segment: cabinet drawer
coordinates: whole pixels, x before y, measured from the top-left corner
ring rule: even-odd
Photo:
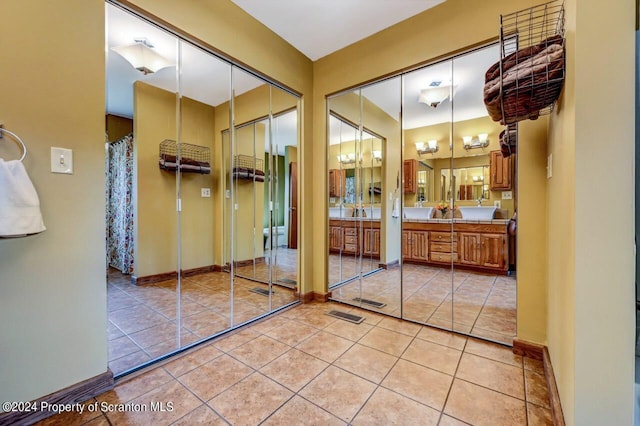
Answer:
[[[351,244],[356,245],[358,241],[357,236],[355,235],[351,235],[345,234],[345,238],[344,239],[345,245]]]
[[[430,245],[430,251],[433,252],[448,253],[457,252],[457,242],[431,242]]]
[[[345,236],[356,236],[357,234],[357,228],[343,228]]]
[[[451,233],[445,232],[431,232],[430,235],[430,241],[433,242],[450,242],[454,240],[455,239],[455,235]]]
[[[430,253],[430,260],[434,262],[444,262],[449,263],[453,260],[454,262],[457,261],[458,257],[457,253],[449,253],[434,252]]]
[[[344,247],[344,251],[347,252],[357,252],[357,244],[353,244],[345,243]]]

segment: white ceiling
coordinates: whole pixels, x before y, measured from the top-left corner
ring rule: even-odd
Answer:
[[[295,47],[313,61],[365,38],[386,28],[444,2],[446,0],[232,0],[233,2]]]

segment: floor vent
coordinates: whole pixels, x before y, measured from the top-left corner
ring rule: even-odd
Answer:
[[[353,301],[360,303],[378,308],[382,308],[386,306],[386,304],[381,302],[374,301],[374,300],[358,298],[354,298]]]
[[[248,291],[255,293],[265,296],[269,296],[269,290],[261,288],[253,288]],[[276,292],[272,290],[272,294]]]
[[[282,278],[277,280],[278,284],[291,288],[295,288],[297,284],[297,281],[289,278]]]
[[[347,313],[339,311],[332,310],[332,311],[327,312],[327,315],[330,316],[348,321],[357,324],[359,324],[364,321],[365,318],[361,316]]]

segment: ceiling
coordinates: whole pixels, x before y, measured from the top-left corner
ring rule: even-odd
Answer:
[[[313,61],[345,47],[444,2],[446,0],[231,0],[237,5],[300,51]]]

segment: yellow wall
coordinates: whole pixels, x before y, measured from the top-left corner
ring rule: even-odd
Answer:
[[[28,401],[106,372],[107,366],[105,255],[105,169],[105,106],[104,19],[104,3],[100,1],[72,0],[61,2],[45,2],[34,0],[5,0],[0,3],[0,48],[6,57],[0,77],[0,119],[8,129],[18,134],[29,149],[24,164],[39,195],[46,231],[38,235],[16,239],[0,239],[0,401]],[[53,146],[73,149],[74,174],[50,174],[50,150]],[[15,158],[4,153],[0,152],[2,159]]]
[[[549,304],[548,343],[567,424],[633,424],[634,332],[634,207],[633,203],[634,179],[634,89],[634,34],[635,2],[628,0],[605,4],[567,0],[567,76],[563,95],[551,120],[548,152],[553,155],[553,176],[548,182],[548,260]],[[616,84],[608,88],[598,82],[615,75]],[[607,153],[616,153],[603,156],[602,142],[607,140]],[[602,99],[610,99],[611,107],[603,106]],[[606,15],[606,31],[601,30]],[[608,52],[604,61],[600,52]]]

